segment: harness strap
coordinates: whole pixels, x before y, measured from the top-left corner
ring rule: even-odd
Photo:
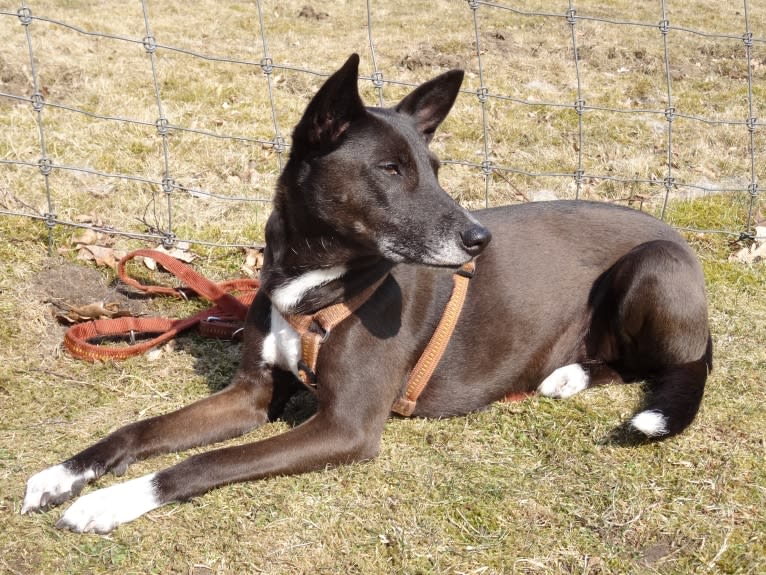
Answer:
[[[132,252],[120,260],[117,270],[121,281],[143,292],[172,295],[186,298],[187,291],[214,302],[215,306],[183,319],[121,317],[95,320],[71,326],[65,334],[64,345],[74,357],[91,361],[107,359],[123,359],[142,353],[171,339],[181,332],[198,324],[201,334],[209,337],[230,338],[240,332],[248,309],[261,285],[256,279],[243,279],[214,283],[181,262],[162,252],[143,249]],[[452,293],[441,318],[424,351],[409,376],[403,396],[396,400],[391,411],[409,417],[414,411],[417,400],[429,381],[446,349],[464,304],[469,281],[475,273],[475,262],[470,262],[454,273]],[[321,344],[326,340],[333,328],[351,315],[364,304],[387,278],[386,274],[349,301],[330,306],[310,315],[290,315],[285,318],[301,336],[301,359],[298,364],[300,380],[312,390],[316,388],[316,367]],[[187,289],[162,286],[147,286],[129,277],[125,268],[128,261],[139,256],[150,257],[186,284]],[[91,343],[92,339],[111,337],[133,337],[144,334],[160,334],[153,338],[128,345],[108,346]],[[520,401],[535,392],[518,392],[507,395],[502,401]],[[235,297],[231,292],[240,292]]]
[[[453,289],[436,329],[421,356],[409,376],[404,395],[396,400],[391,409],[395,413],[408,417],[413,413],[418,399],[430,379],[445,351],[456,325],[465,301],[469,282],[475,272],[475,263],[472,261],[466,264],[453,275]],[[298,333],[301,339],[301,358],[298,363],[298,376],[302,383],[314,391],[317,384],[316,367],[321,346],[327,338],[334,327],[354,313],[377,289],[387,276],[385,276],[347,302],[343,302],[320,310],[314,314],[306,315],[290,315],[285,318]]]
[[[312,389],[316,389],[316,366],[321,345],[326,340],[333,328],[351,315],[366,302],[369,298],[387,278],[389,274],[385,274],[364,290],[349,300],[321,309],[315,313],[305,315],[299,314],[289,315],[285,318],[301,337],[301,358],[298,364],[298,376],[302,383]]]
[[[469,282],[475,272],[475,261],[470,261],[453,275],[453,290],[435,330],[424,351],[409,376],[404,395],[396,400],[391,408],[393,412],[403,416],[411,416],[416,406],[417,400],[428,383],[445,351],[453,333],[465,301]]]

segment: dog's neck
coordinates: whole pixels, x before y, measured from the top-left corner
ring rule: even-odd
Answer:
[[[278,311],[284,315],[295,314],[308,314],[333,304],[346,301],[372,284],[392,268],[394,264],[373,253],[363,254],[318,222],[307,220],[302,213],[298,222],[277,204],[267,223],[264,265],[261,275],[261,289],[267,294]]]

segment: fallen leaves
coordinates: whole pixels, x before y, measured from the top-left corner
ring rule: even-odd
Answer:
[[[107,266],[116,269],[118,261],[127,253],[125,251],[119,250],[106,246],[97,245],[81,244],[76,247],[78,254],[77,259],[83,261],[94,261],[99,266]]]
[[[89,224],[93,226],[82,229],[79,234],[73,237],[71,241],[73,247],[62,247],[57,251],[61,254],[76,250],[78,261],[94,261],[98,266],[105,266],[116,269],[117,263],[127,252],[113,247],[115,239],[108,233],[97,228],[104,228],[103,222],[97,219],[85,216],[80,223]]]
[[[766,221],[763,225],[756,225],[755,241],[751,245],[743,247],[735,253],[729,256],[729,261],[737,261],[743,263],[751,263],[766,262]]]
[[[160,244],[152,250],[166,254],[185,263],[192,263],[198,256],[190,251],[190,242],[177,242],[174,247],[169,249]],[[157,269],[157,263],[152,259],[144,256],[143,261],[146,267],[153,271]]]
[[[60,247],[57,253],[62,254],[75,251],[79,261],[93,262],[98,266],[109,267],[116,270],[118,262],[129,252],[124,249],[119,249],[114,246],[115,238],[108,232],[109,228],[100,220],[91,216],[83,216],[78,219],[78,223],[93,226],[83,228],[78,234],[72,238],[70,247]],[[189,242],[178,242],[171,248],[166,248],[161,244],[152,249],[166,254],[185,263],[192,263],[198,256],[191,251]],[[157,263],[150,258],[142,258],[146,267],[153,271],[157,269]]]
[[[252,248],[245,248],[245,263],[240,267],[240,271],[252,278],[258,276],[263,266],[264,251],[263,248],[254,249]]]
[[[74,306],[62,301],[51,301],[51,303],[60,309],[54,313],[55,318],[61,323],[66,324],[73,324],[97,319],[122,317],[134,315],[130,310],[121,307],[119,303],[98,301],[79,306]]]

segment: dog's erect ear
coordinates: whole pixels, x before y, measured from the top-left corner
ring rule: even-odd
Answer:
[[[309,103],[303,116],[293,132],[293,148],[307,152],[325,152],[337,145],[343,135],[353,121],[367,112],[359,95],[357,84],[359,60],[358,54],[352,54],[341,68],[328,78]]]
[[[418,129],[428,143],[430,142],[436,129],[446,117],[454,103],[464,76],[464,71],[455,69],[445,73],[421,85],[401,101],[396,107],[396,111],[408,114],[414,118]]]

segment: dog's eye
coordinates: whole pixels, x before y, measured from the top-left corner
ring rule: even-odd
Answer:
[[[385,162],[378,167],[391,176],[401,176],[401,171],[399,165],[395,163],[391,162]]]

